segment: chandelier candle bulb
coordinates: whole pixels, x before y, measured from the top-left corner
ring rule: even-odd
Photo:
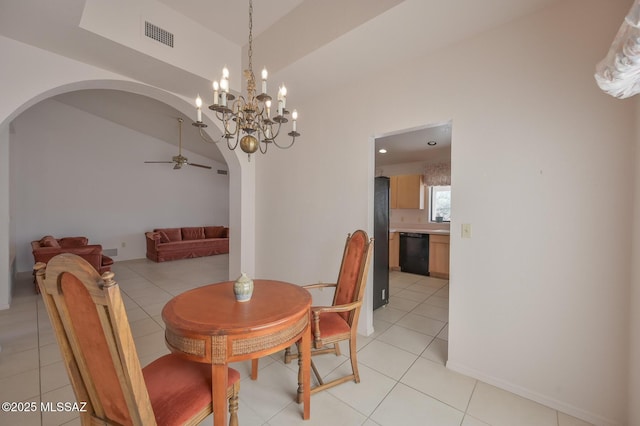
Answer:
[[[296,132],[297,128],[296,127],[298,115],[297,110],[293,110],[292,114],[292,118],[293,122],[292,123],[292,131],[295,132]]]
[[[268,73],[266,69],[267,68],[263,68],[261,75],[262,77],[262,93],[265,94],[267,93],[267,81]]]
[[[213,81],[214,99],[213,103],[214,105],[218,105],[219,103],[219,85],[217,81]]]
[[[271,101],[269,100],[268,99],[265,103],[266,110],[266,114],[267,118],[271,118],[270,117]]]
[[[196,103],[197,108],[197,122],[202,122],[202,110],[201,112],[202,100],[198,93],[195,103]]]

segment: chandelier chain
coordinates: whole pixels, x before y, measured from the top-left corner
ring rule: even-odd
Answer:
[[[253,4],[252,0],[250,0],[249,3],[249,38],[248,57],[249,61],[248,65],[249,69],[252,73],[252,38],[253,20],[252,15],[253,17]]]

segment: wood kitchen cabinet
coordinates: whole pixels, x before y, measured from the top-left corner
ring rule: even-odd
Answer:
[[[399,232],[393,232],[389,234],[389,270],[400,270],[399,259]]]
[[[423,176],[419,174],[415,175],[406,175],[390,176],[390,208],[407,209],[424,209],[424,191]]]
[[[429,237],[429,272],[432,277],[449,279],[449,258],[450,236],[444,235],[431,234]]]

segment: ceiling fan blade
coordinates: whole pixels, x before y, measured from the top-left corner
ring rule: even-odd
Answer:
[[[173,161],[144,161],[144,163],[173,163]]]
[[[212,169],[212,167],[210,166],[202,165],[194,163],[186,163],[192,166],[200,167],[201,168]]]

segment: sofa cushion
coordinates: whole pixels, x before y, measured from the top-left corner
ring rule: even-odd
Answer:
[[[88,239],[85,237],[64,237],[59,240],[59,243],[60,247],[64,248],[77,247],[84,246],[88,244]]]
[[[207,226],[205,227],[204,228],[204,234],[205,238],[222,238],[224,237],[224,233],[225,227],[221,226]]]
[[[181,227],[182,235],[182,240],[200,240],[205,238],[205,233],[203,227]]]
[[[154,232],[159,232],[161,237],[161,243],[178,241],[182,241],[181,228],[163,228],[161,229],[155,229]]]
[[[46,236],[41,239],[40,243],[42,247],[51,247],[60,248],[60,246],[57,240],[51,236]]]

